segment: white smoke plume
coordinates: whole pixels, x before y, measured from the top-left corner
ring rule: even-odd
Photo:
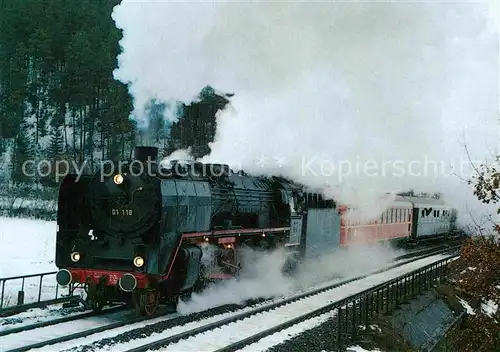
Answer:
[[[380,192],[413,189],[442,192],[464,213],[466,199],[470,208],[479,209],[469,186],[463,184],[459,177],[467,178],[470,171],[464,148],[466,144],[473,160],[480,161],[498,152],[499,74],[498,5],[494,2],[279,2],[275,1],[219,2],[180,2],[124,0],[113,13],[117,26],[123,29],[122,49],[115,77],[130,84],[136,110],[133,115],[140,120],[142,106],[151,98],[191,101],[207,83],[221,91],[235,93],[230,107],[219,115],[215,142],[211,147],[212,153],[204,159],[226,163],[249,172],[271,174],[280,173],[313,187],[320,187],[340,201],[371,206]]]
[[[180,162],[189,162],[194,160],[194,159],[191,154],[191,147],[190,147],[186,149],[179,149],[175,151],[161,160],[160,165],[167,168],[171,166],[171,162],[175,161]]]
[[[190,301],[179,303],[178,311],[184,314],[201,311],[225,304],[241,304],[249,299],[289,296],[322,284],[326,281],[345,279],[372,272],[387,265],[398,255],[403,254],[380,243],[368,246],[359,246],[341,250],[314,259],[306,260],[301,266],[296,276],[292,277],[283,275],[281,269],[285,261],[285,252],[281,249],[271,252],[266,252],[245,248],[242,257],[243,270],[241,274],[242,278],[238,281],[232,280],[211,286],[200,294],[193,294]],[[209,256],[203,260],[210,260]]]

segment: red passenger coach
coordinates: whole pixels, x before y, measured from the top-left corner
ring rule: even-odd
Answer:
[[[338,207],[341,216],[340,225],[340,245],[343,246],[376,242],[410,238],[411,232],[412,204],[400,201],[392,203],[376,220],[358,220],[350,219],[349,216],[355,209],[346,205]]]

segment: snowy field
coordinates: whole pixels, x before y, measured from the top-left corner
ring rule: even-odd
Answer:
[[[52,222],[39,220],[23,219],[0,217],[0,239],[1,243],[0,252],[0,277],[14,276],[32,274],[57,270],[54,263],[55,255],[56,223]]]
[[[56,223],[47,221],[0,217],[0,278],[49,272],[58,270],[54,264],[55,254]],[[4,300],[3,307],[16,304],[17,292],[22,286],[22,280],[8,280],[5,285]],[[29,303],[38,298],[39,277],[27,278],[24,283],[25,303]],[[56,288],[55,275],[43,277],[43,288],[41,298],[43,300],[55,298]],[[67,289],[59,289],[59,294],[67,293]]]

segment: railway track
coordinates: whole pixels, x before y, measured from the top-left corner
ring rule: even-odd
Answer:
[[[163,318],[169,318],[165,315],[167,311],[161,310],[155,316],[149,317],[138,317],[134,316],[133,310],[122,307],[116,307],[104,310],[100,313],[90,312],[75,316],[56,319],[49,321],[29,325],[29,326],[3,331],[0,340],[0,346],[16,346],[11,351],[21,352],[40,348],[58,343],[74,340],[109,330],[116,329],[125,326],[143,322],[157,318],[164,314]],[[25,342],[34,340],[38,341],[27,344]],[[54,335],[60,335],[55,338]]]
[[[129,339],[122,343],[116,343],[109,347],[113,351],[117,350],[131,352],[137,352],[153,350],[168,347],[169,350],[181,351],[204,350],[235,350],[233,344],[244,342],[239,348],[251,342],[246,338],[264,337],[262,330],[270,334],[285,321],[289,324],[306,315],[316,314],[324,308],[326,302],[336,301],[361,291],[365,288],[375,286],[384,281],[384,277],[388,272],[393,271],[392,275],[396,276],[423,266],[429,263],[446,257],[445,253],[459,248],[452,248],[428,255],[424,258],[399,263],[373,273],[342,281],[298,295],[226,316],[215,316],[194,326],[183,326],[172,329],[160,331],[156,334],[143,334],[135,339]],[[244,336],[250,331],[250,336]],[[265,327],[271,325],[270,329]]]
[[[109,323],[109,319],[104,316],[100,323],[93,320],[94,326],[82,322],[88,319],[99,317],[99,315],[91,312],[85,313],[75,316],[62,318],[7,330],[0,332],[0,345],[5,346],[10,345],[2,343],[2,336],[15,335],[15,339],[19,341],[26,341],[26,331],[33,330],[32,339],[35,334],[38,341],[26,345],[17,345],[10,351],[25,351],[42,348],[48,346],[55,347],[65,342],[77,340],[93,335],[114,330],[117,334],[124,333],[134,325],[141,323],[139,327],[146,328],[167,322],[164,329],[170,329],[177,324],[175,320],[183,318],[177,314],[163,315],[165,311],[159,311],[157,315],[148,318],[123,315],[116,321]],[[216,319],[221,313],[216,310],[222,307],[212,308],[216,311],[211,314],[205,314],[204,320],[215,318],[209,325],[202,325],[171,337],[167,340],[166,344],[188,337],[187,333],[195,334],[214,329],[262,312],[268,311],[286,304],[319,294],[367,277],[375,273],[372,273],[322,287],[299,295],[262,306],[254,309],[239,313],[244,306],[232,305],[235,312],[224,318]],[[426,257],[451,250],[448,247],[438,249],[429,249],[418,251],[418,255],[422,255],[426,251]],[[400,262],[380,271],[384,272],[390,269],[402,266],[414,261],[414,259]],[[52,332],[59,331],[60,336],[53,337],[53,334],[44,334],[42,329],[53,326]],[[73,331],[79,330],[66,335],[63,331]],[[152,347],[148,345],[147,349],[138,349],[138,351],[145,351]],[[189,323],[189,319],[185,320],[177,323]],[[154,347],[160,342],[153,342]],[[116,307],[118,311],[124,307]],[[74,330],[68,327],[74,325]],[[403,257],[410,255],[406,253]]]
[[[104,338],[111,332],[117,334],[129,332],[136,329],[147,329],[151,326],[161,327],[161,329],[168,329],[176,326],[190,323],[194,321],[207,319],[207,317],[224,314],[232,314],[226,311],[239,311],[247,305],[255,304],[255,301],[249,301],[242,305],[226,305],[217,307],[200,312],[192,313],[188,315],[183,315],[176,313],[168,312],[164,309],[160,309],[153,317],[136,317],[132,310],[123,312],[125,313],[110,319],[110,315],[117,312],[109,312],[103,319],[96,321],[96,315],[90,316],[85,319],[71,320],[67,322],[70,326],[64,326],[64,323],[56,324],[52,324],[50,331],[43,331],[43,327],[33,330],[30,336],[26,336],[22,330],[17,333],[14,333],[10,341],[3,341],[0,337],[0,346],[12,348],[9,352],[18,351],[26,351],[34,349],[40,349],[50,351],[59,351],[66,348],[74,348],[76,345],[88,343],[89,341],[88,337],[92,335],[97,336],[96,341],[100,338]],[[26,340],[37,339],[37,341],[26,345]]]
[[[316,309],[279,321],[275,324],[263,329],[258,329],[244,337],[232,340],[213,349],[216,352],[231,352],[235,351],[250,352],[269,350],[287,351],[296,350],[297,343],[303,348],[309,344],[300,344],[299,336],[306,331],[309,338],[314,335],[315,328],[321,326],[327,329],[329,340],[327,349],[342,350],[343,347],[351,346],[360,332],[367,329],[373,318],[377,319],[380,313],[389,314],[415,298],[421,293],[446,278],[447,266],[457,255],[453,255],[415,270],[393,278],[387,281],[342,298],[325,303]],[[179,351],[185,350],[181,344],[168,346]],[[436,346],[438,342],[432,338],[428,341]]]
[[[50,326],[78,320],[101,316],[113,313],[122,310],[126,309],[126,307],[122,306],[113,307],[107,308],[100,312],[89,311],[50,320],[35,323],[26,325],[19,326],[11,329],[1,330],[0,333],[0,337],[27,331],[38,329]]]

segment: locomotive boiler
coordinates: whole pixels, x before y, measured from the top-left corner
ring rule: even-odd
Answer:
[[[60,186],[58,210],[58,226],[56,248],[57,282],[62,285],[86,286],[89,305],[99,311],[106,303],[118,301],[133,303],[141,314],[152,315],[161,301],[175,305],[180,295],[194,290],[204,277],[223,278],[235,276],[239,267],[235,253],[238,244],[246,243],[252,246],[274,247],[287,242],[291,208],[291,204],[301,204],[296,191],[302,187],[280,177],[265,178],[247,175],[243,172],[234,173],[227,165],[173,162],[166,166],[159,166],[156,162],[157,147],[136,147],[133,160],[116,171],[109,166],[92,175],[67,175]],[[218,270],[201,270],[202,246],[213,244],[226,254],[226,260],[219,260]],[[227,260],[229,250],[233,260]]]

